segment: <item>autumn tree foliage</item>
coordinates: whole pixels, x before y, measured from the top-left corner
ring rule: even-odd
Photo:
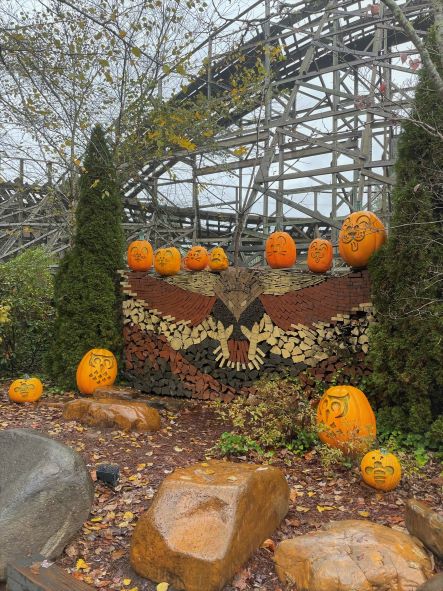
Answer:
[[[74,387],[76,368],[83,355],[91,348],[107,348],[118,354],[121,340],[120,303],[117,270],[123,267],[124,237],[121,223],[122,211],[121,199],[115,177],[115,170],[102,128],[98,125],[93,130],[84,161],[84,167],[80,180],[80,197],[76,212],[76,230],[73,248],[63,259],[55,279],[55,299],[56,315],[54,335],[48,357],[48,373],[59,384],[68,387]]]

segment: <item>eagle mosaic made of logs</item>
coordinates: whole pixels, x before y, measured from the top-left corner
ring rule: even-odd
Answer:
[[[367,327],[372,318],[368,273],[364,271],[335,276],[330,274],[317,275],[296,270],[249,269],[232,267],[220,273],[203,272],[195,273],[185,272],[166,278],[161,278],[152,273],[136,272],[123,272],[125,356],[127,373],[140,389],[161,394],[228,399],[252,383],[265,372],[285,372],[294,375],[307,368],[324,363],[342,347],[351,347],[353,351],[366,353],[368,346]]]

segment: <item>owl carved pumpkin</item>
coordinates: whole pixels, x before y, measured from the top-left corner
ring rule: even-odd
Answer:
[[[16,379],[11,385],[8,392],[10,400],[19,403],[38,401],[42,395],[43,390],[43,386],[41,382],[38,378],[26,378],[24,379]]]
[[[370,211],[358,211],[350,214],[344,221],[341,229],[339,233],[339,253],[343,260],[349,265],[354,268],[362,268],[366,267],[372,254],[382,246],[386,239],[386,234],[384,226],[378,217]]]
[[[223,248],[219,247],[216,247],[210,251],[209,256],[209,266],[211,271],[221,271],[227,269],[229,265],[229,261],[227,256]]]
[[[181,257],[180,253],[178,249],[174,247],[168,247],[166,248],[162,248],[157,250],[155,254],[154,261],[154,265],[155,269],[160,275],[165,276],[169,276],[177,274],[180,270],[181,266]]]
[[[117,362],[115,357],[111,351],[104,349],[92,349],[84,355],[77,368],[76,376],[77,386],[80,392],[88,395],[93,394],[96,388],[103,386],[109,386],[114,383],[117,375]]]
[[[128,265],[131,270],[136,271],[147,271],[152,267],[153,259],[153,250],[151,245],[148,241],[140,239],[132,242],[128,247],[127,255]]]
[[[287,232],[274,232],[267,238],[265,249],[266,259],[269,266],[275,269],[288,268],[293,266],[296,260],[296,246],[295,242]]]
[[[311,242],[308,251],[307,262],[309,270],[315,273],[320,273],[328,271],[331,268],[333,259],[333,249],[332,244],[330,241],[322,239],[316,239]]]
[[[200,271],[204,269],[208,266],[209,258],[206,248],[199,246],[193,246],[188,252],[184,260],[185,268],[192,271]]]
[[[318,405],[317,412],[317,422],[319,429],[319,437],[322,442],[346,452],[363,451],[371,444],[376,435],[376,419],[369,402],[362,391],[352,386],[345,385],[330,387],[323,395]]]
[[[382,450],[374,450],[367,453],[363,458],[360,465],[361,474],[364,482],[370,486],[378,490],[389,491],[397,487],[401,479],[401,466],[399,460],[394,454],[386,452]]]

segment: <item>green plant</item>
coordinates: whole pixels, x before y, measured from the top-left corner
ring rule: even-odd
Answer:
[[[324,469],[328,472],[332,471],[333,468],[340,467],[351,468],[354,464],[354,460],[351,456],[343,454],[343,451],[337,448],[333,448],[327,445],[323,444],[319,444],[316,446],[316,450],[319,456],[322,465]]]
[[[123,265],[124,239],[121,223],[122,208],[121,199],[115,178],[115,172],[104,134],[100,126],[96,126],[93,131],[84,162],[84,170],[80,179],[80,195],[76,215],[76,230],[73,249],[62,260],[55,281],[55,302],[57,311],[54,334],[47,360],[49,374],[56,384],[74,388],[76,368],[85,353],[92,348],[108,349],[117,354],[121,344],[120,298],[117,272]]]
[[[42,248],[30,248],[14,258],[0,265],[0,298],[3,322],[0,320],[0,370],[9,376],[27,373],[41,373],[43,368],[43,357],[51,340],[54,316],[53,299],[53,278],[50,268],[54,261],[52,257]]]
[[[256,441],[255,441],[248,436],[229,432],[223,432],[216,446],[217,451],[220,451],[222,455],[230,456],[233,455],[235,456],[248,454],[250,451],[254,451],[262,455],[263,451]]]

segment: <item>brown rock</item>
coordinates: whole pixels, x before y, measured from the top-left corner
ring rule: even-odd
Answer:
[[[311,533],[281,542],[278,546],[274,556],[278,576],[282,582],[294,585],[298,591],[392,591],[411,591],[431,577],[432,569],[431,561],[423,547],[407,534],[384,526],[365,521],[355,520],[328,523],[324,530]]]
[[[65,406],[63,414],[63,418],[70,420],[74,419],[84,424],[92,426],[115,427],[125,430],[148,431],[157,431],[160,427],[160,416],[157,410],[149,407],[144,403],[114,399],[104,399],[79,399],[68,402]]]
[[[138,574],[155,581],[166,581],[177,589],[189,591],[218,591],[226,584],[260,544],[271,535],[288,511],[289,489],[283,473],[275,467],[215,461],[178,469],[164,480],[150,508],[140,519],[133,534],[130,555],[132,565]]]
[[[434,511],[424,502],[414,499],[410,499],[406,505],[406,510],[405,523],[409,532],[416,537],[428,548],[441,559],[443,559],[443,515],[439,514]]]

